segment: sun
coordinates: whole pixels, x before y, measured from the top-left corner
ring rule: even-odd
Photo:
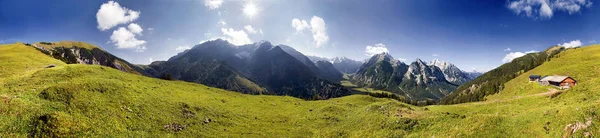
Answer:
[[[248,4],[244,5],[243,11],[246,16],[251,17],[255,16],[257,14],[258,10],[256,6],[257,5],[255,5],[252,3],[246,3]]]

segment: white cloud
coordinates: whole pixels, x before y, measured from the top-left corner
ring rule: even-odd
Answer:
[[[133,33],[134,33],[138,35],[142,35],[143,30],[142,27],[139,26],[139,25],[135,23],[131,23],[128,27],[128,30],[132,32]]]
[[[315,40],[316,47],[320,47],[324,44],[328,42],[329,38],[329,37],[326,31],[326,26],[325,21],[321,18],[317,16],[313,16],[311,19],[311,28],[313,36],[314,42]]]
[[[292,27],[294,27],[298,33],[299,32],[300,32],[304,30],[305,29],[309,29],[310,27],[310,26],[307,22],[306,20],[300,20],[295,18],[293,19],[292,20]]]
[[[147,29],[149,34],[153,34],[154,28],[149,28]]]
[[[512,49],[511,48],[507,48],[502,51],[512,51]]]
[[[222,0],[205,0],[204,3],[204,5],[210,9],[211,10],[217,9],[220,8],[224,1]]]
[[[140,45],[142,46],[139,46],[135,48],[135,52],[143,52],[147,49],[146,46]]]
[[[372,46],[366,46],[366,47],[365,51],[367,56],[371,56],[382,53],[389,53],[389,52],[385,45],[381,43],[379,43]]]
[[[148,61],[149,59],[149,63],[150,63],[154,62],[153,58],[149,58]]]
[[[291,37],[289,37],[284,41],[288,42],[291,42]]]
[[[257,32],[251,25],[247,25],[243,27],[248,31],[248,33],[256,34]]]
[[[433,57],[439,57],[441,55],[437,54],[432,54]]]
[[[325,21],[321,18],[317,16],[313,16],[310,21],[310,25],[306,20],[301,20],[296,18],[292,19],[292,27],[296,28],[296,33],[302,33],[303,30],[307,30],[310,29],[312,34],[315,45],[318,48],[327,43],[329,39],[329,37],[327,33],[327,29]]]
[[[227,25],[227,23],[225,21],[221,20],[217,23],[223,26]]]
[[[504,57],[502,61],[503,63],[507,63],[512,61],[512,60],[516,58],[521,57],[529,53],[534,53],[538,51],[531,50],[533,51],[521,52],[511,52]]]
[[[573,41],[561,44],[557,44],[566,48],[571,48],[578,47],[582,46],[582,42],[579,40],[573,40]]]
[[[557,0],[553,2],[553,7],[554,7],[559,10],[567,11],[570,15],[571,14],[579,12],[582,7],[590,8],[593,3],[593,2],[586,0]]]
[[[191,48],[190,46],[178,46],[175,50],[179,52],[180,51],[184,51],[188,49],[192,49]]]
[[[109,2],[102,4],[96,15],[96,17],[98,25],[98,29],[102,31],[107,30],[120,24],[125,24],[133,21],[139,18],[140,12],[138,11],[134,11],[120,6],[119,3],[113,1],[109,1]]]
[[[407,60],[408,59],[403,58],[399,58],[396,60],[402,61],[403,61],[403,62]]]
[[[120,27],[112,33],[111,38],[110,36],[110,41],[115,44],[116,47],[120,49],[136,49],[137,52],[142,52],[147,48],[143,45],[147,42],[143,40],[138,40],[135,33],[130,30],[129,30],[124,27]]]
[[[540,9],[540,15],[541,17],[550,18],[553,16],[553,11],[550,7],[548,3],[544,2],[542,2]]]
[[[573,14],[579,12],[583,7],[590,8],[593,2],[589,0],[556,0],[552,2],[548,0],[508,0],[507,8],[519,15],[523,14],[528,17],[536,19],[539,18],[548,19],[553,16],[555,12],[564,11],[568,12],[569,14]]]
[[[226,28],[222,28],[221,30],[226,37],[225,40],[226,40],[233,44],[238,45],[248,44],[252,42],[251,41],[248,37],[247,33],[242,30],[236,31],[231,28],[227,29]]]

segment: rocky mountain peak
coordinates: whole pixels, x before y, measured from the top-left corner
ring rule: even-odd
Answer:
[[[469,73],[466,72],[461,70],[453,64],[452,64],[448,62],[442,61],[438,59],[435,59],[428,64],[433,67],[433,66],[437,67],[442,71],[444,76],[446,79],[447,80],[452,83],[458,85],[468,82],[470,80],[474,79],[474,77],[470,76]]]
[[[421,68],[419,69],[429,68],[428,64],[427,64],[423,61],[421,59],[417,58],[415,61],[410,64],[410,66],[416,66],[412,68]]]
[[[376,62],[383,61],[390,61],[395,59],[388,53],[384,53],[386,52],[378,54],[377,54],[371,57],[371,60],[370,58],[369,62],[374,61],[378,61]]]
[[[442,70],[444,70],[455,67],[454,65],[448,62],[442,61],[438,59],[436,59],[432,60],[429,64],[431,66],[435,66],[439,67]]]
[[[424,61],[419,58],[418,57],[415,61],[415,62],[412,63],[417,63],[419,65],[424,66],[422,65],[427,65]]]

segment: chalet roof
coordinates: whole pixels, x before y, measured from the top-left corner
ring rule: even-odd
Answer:
[[[569,78],[569,76],[560,76],[557,75],[553,76],[547,76],[541,79],[541,81],[557,82],[561,82],[567,78]]]

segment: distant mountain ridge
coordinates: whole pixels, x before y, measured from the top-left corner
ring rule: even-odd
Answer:
[[[466,73],[450,63],[437,60],[432,61],[428,64],[420,59],[416,59],[415,61],[408,65],[400,61],[395,59],[387,53],[381,53],[373,56],[363,64],[352,78],[351,81],[361,87],[369,87],[377,89],[387,90],[404,96],[410,99],[417,100],[424,100],[428,99],[437,100],[449,94],[460,85],[473,79]]]
[[[318,61],[327,61],[331,63],[336,69],[342,73],[348,74],[352,74],[356,72],[363,63],[363,62],[350,59],[346,57],[325,58],[324,57],[312,56],[308,56],[309,59],[316,63]]]
[[[480,76],[486,72],[470,71],[472,72],[464,72],[470,77],[468,78],[474,79]]]
[[[453,64],[449,63],[450,62],[440,61],[439,59],[435,59],[429,63],[430,67],[432,65],[438,67],[443,72],[444,76],[447,80],[448,81],[454,84],[459,85],[463,84],[471,80],[475,79],[478,75],[476,74],[472,74],[464,71],[460,69]]]
[[[299,52],[288,46],[282,45],[275,46],[267,41],[263,41],[252,44],[237,46],[221,39],[216,39],[198,45],[171,58],[167,61],[153,63],[147,68],[147,72],[155,72],[151,75],[155,77],[167,74],[171,75],[176,79],[204,84],[211,86],[216,87],[253,94],[263,94],[286,95],[307,99],[326,99],[351,94],[349,90],[338,84],[341,77],[337,78],[327,77],[329,76],[338,77],[335,75],[337,70],[323,69],[319,68],[309,59]],[[326,73],[335,74],[330,75]]]
[[[342,80],[343,74],[341,75],[340,71],[339,71],[334,68],[330,68],[330,66],[324,64],[328,64],[326,63],[321,62],[320,65],[322,66],[316,66],[319,61],[329,62],[328,61],[320,60],[316,61],[312,60],[307,56],[306,56],[300,52],[289,46],[285,45],[276,45],[279,47],[284,51],[292,56],[305,65],[314,73],[318,76],[322,78],[330,81],[334,83],[338,83]]]
[[[360,67],[363,63],[364,62],[354,60],[344,57],[336,57],[332,59],[332,62],[333,66],[341,72],[348,74],[352,74],[357,72]]]
[[[343,74],[335,68],[333,64],[327,61],[318,61],[315,63],[319,70],[320,76],[323,77],[323,78],[333,82],[340,82],[343,78]]]

